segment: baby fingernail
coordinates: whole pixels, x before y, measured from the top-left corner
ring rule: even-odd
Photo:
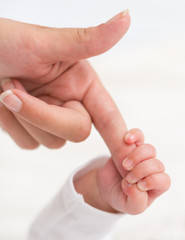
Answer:
[[[131,134],[132,133],[127,133],[125,136],[125,140],[128,141],[128,140],[133,141],[135,140],[135,135]]]
[[[125,169],[127,170],[131,170],[132,168],[133,163],[132,160],[126,158],[123,162],[122,164]]]
[[[22,106],[22,101],[14,94],[13,93],[11,90],[8,90],[4,92],[0,95],[0,101],[9,109],[15,112],[19,112],[21,110]]]
[[[136,182],[134,174],[130,172],[126,177],[126,179],[129,183],[133,183],[132,184]]]
[[[122,186],[129,187],[131,187],[133,185],[130,183],[125,179],[122,181]]]
[[[145,181],[141,180],[143,181],[138,182],[137,186],[139,190],[144,191],[148,190],[147,189],[147,186]]]
[[[15,89],[15,86],[13,82],[10,78],[6,78],[8,79],[3,79],[1,83],[2,87],[4,91],[9,90]]]

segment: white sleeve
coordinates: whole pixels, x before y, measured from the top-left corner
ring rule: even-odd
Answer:
[[[116,221],[123,215],[121,214],[115,214],[102,211],[92,207],[86,203],[85,203],[82,195],[76,192],[73,184],[73,180],[83,175],[92,169],[99,167],[104,164],[108,158],[103,157],[93,160],[87,164],[76,170],[72,173],[58,194],[46,208],[45,208],[32,225],[28,236],[28,240],[95,240],[106,240],[111,239],[111,233]]]

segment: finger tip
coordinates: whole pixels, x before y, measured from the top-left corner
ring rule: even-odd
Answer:
[[[147,187],[146,182],[141,180],[142,181],[140,181],[136,184],[139,191],[140,190],[142,192],[146,192],[147,191]]]
[[[105,23],[107,24],[104,25],[111,36],[111,41],[114,41],[114,45],[115,44],[125,35],[129,28],[131,21],[130,15],[128,10],[125,10],[115,16]],[[110,42],[110,39],[109,40]]]
[[[15,86],[12,80],[13,79],[7,78],[6,78],[2,80],[1,83],[2,88],[4,91],[9,90],[15,89]]]
[[[135,141],[135,135],[129,132],[127,133],[126,134],[124,138],[125,142],[128,144],[133,144]]]
[[[126,10],[121,12],[120,14],[120,18],[118,18],[124,22],[124,24],[126,24],[128,28],[129,28],[131,21],[130,11],[131,10],[127,9]]]
[[[130,10],[128,9],[125,10],[120,13],[120,18],[123,18],[127,16],[127,17],[130,16]]]
[[[129,9],[127,9],[117,14],[113,17],[107,21],[107,23],[111,23],[121,19],[124,19],[129,16]]]

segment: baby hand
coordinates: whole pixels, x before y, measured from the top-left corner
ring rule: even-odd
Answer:
[[[142,139],[139,139],[140,132],[136,129],[133,129],[125,135],[125,143],[130,144],[135,143],[137,146],[127,157],[123,162],[123,167],[130,171],[122,182],[122,189],[126,196],[126,201],[125,206],[128,212],[132,214],[136,214],[145,210],[154,200],[168,189],[170,185],[170,179],[168,175],[164,172],[165,170],[164,166],[160,160],[156,159],[156,153],[155,148],[151,145],[142,143]]]
[[[130,145],[135,143],[136,148],[130,152],[124,160],[122,164],[124,169],[126,169],[126,177],[122,178],[115,166],[111,158],[105,166],[100,170],[99,175],[99,181],[102,195],[108,204],[115,210],[126,213],[131,214],[138,214],[142,212],[159,196],[166,191],[167,191],[170,185],[170,178],[164,171],[164,166],[160,160],[156,159],[156,152],[153,146],[148,144],[144,144],[144,137],[142,133],[139,129],[133,129],[126,133],[124,140],[126,144]]]

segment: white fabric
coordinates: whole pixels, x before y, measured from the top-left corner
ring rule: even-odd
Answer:
[[[43,211],[33,224],[31,228],[29,233],[28,240],[95,240],[111,240],[112,230],[116,221],[123,215],[121,214],[114,214],[106,212],[96,209],[85,203],[82,195],[76,192],[73,183],[74,178],[78,178],[83,175],[87,172],[102,165],[107,161],[107,157],[101,157],[92,161],[78,169],[73,172],[66,182],[61,190],[58,194],[53,200]]]

